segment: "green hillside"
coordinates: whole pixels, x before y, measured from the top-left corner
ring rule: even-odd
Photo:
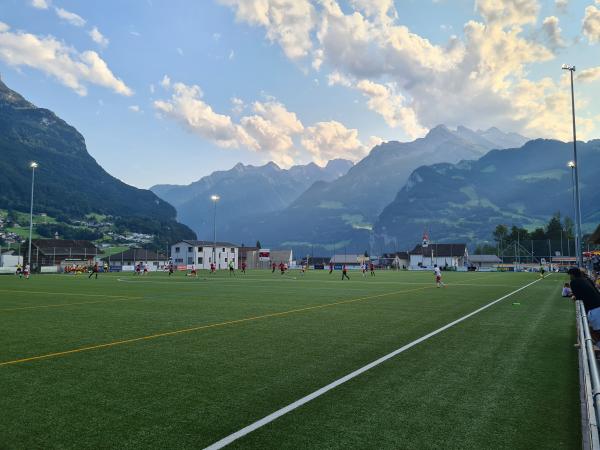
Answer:
[[[175,221],[176,213],[174,208],[151,192],[130,186],[108,174],[88,153],[83,136],[74,128],[48,110],[36,107],[0,81],[0,171],[3,175],[0,179],[0,208],[13,211],[29,211],[31,174],[30,161],[38,161],[39,167],[36,171],[35,213],[44,213],[64,223],[81,220],[90,213],[111,216],[114,224],[121,229],[155,235],[157,243],[195,236],[189,228]]]

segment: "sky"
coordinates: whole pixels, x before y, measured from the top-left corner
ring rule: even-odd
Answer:
[[[571,139],[569,74],[560,68],[563,63],[575,65],[578,139],[600,138],[600,102],[593,101],[600,93],[600,0],[127,0],[80,1],[72,0],[1,0],[0,5],[0,73],[3,81],[35,104],[52,110],[84,134],[90,154],[110,173],[128,183],[143,188],[162,183],[187,184],[217,170],[227,170],[239,162],[258,165],[272,160],[282,167],[313,162],[322,165],[332,158],[361,159],[379,142],[392,140],[407,141],[422,137],[437,124],[484,129],[494,126],[533,138]]]

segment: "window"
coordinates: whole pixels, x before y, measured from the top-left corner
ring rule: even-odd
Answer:
[[[198,247],[198,252],[203,252],[203,247]]]
[[[224,262],[225,261],[226,264],[228,262],[228,258],[225,258]]]
[[[222,252],[225,252],[225,248],[222,248]]]
[[[179,253],[180,251],[180,247],[175,247],[175,253]]]
[[[175,263],[183,263],[183,259],[181,258],[177,258],[179,259],[175,259]]]
[[[193,247],[188,247],[188,252],[193,252]]]
[[[233,248],[231,248],[231,253],[235,253],[235,249]]]
[[[203,257],[198,257],[198,264],[203,264]]]
[[[187,264],[189,265],[193,264],[193,257],[188,257],[188,259]]]

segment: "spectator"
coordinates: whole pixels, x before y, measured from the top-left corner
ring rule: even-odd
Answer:
[[[569,283],[565,283],[562,290],[562,297],[571,297],[573,294],[571,290],[570,285]]]
[[[600,293],[591,280],[577,267],[572,267],[568,272],[571,280],[570,285],[574,300],[579,300],[583,302],[584,308],[587,314],[588,321],[591,331],[592,338],[598,347],[600,339]]]

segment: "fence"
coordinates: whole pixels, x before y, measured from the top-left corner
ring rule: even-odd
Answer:
[[[586,313],[582,301],[576,301],[576,312],[579,348],[580,385],[581,389],[582,413],[582,432],[583,448],[586,449],[596,450],[600,449],[599,431],[600,417],[600,378],[593,348],[593,343],[590,334]]]

